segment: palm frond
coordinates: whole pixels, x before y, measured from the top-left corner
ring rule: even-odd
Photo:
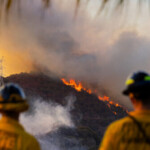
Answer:
[[[6,12],[8,12],[10,9],[12,5],[12,0],[7,0],[6,6],[5,10],[6,8]]]
[[[51,0],[43,0],[44,6],[45,8],[49,8],[51,4]]]
[[[97,17],[102,11],[102,9],[103,11],[105,7],[110,0],[102,0],[102,4],[101,4],[99,9],[97,13]]]
[[[117,9],[122,7],[125,0],[118,0],[118,1],[115,8],[113,9],[115,10],[119,10]]]
[[[76,0],[76,10],[77,10],[80,4],[80,0]]]
[[[76,0],[76,4],[75,13],[75,18],[77,15],[80,4],[80,0]]]

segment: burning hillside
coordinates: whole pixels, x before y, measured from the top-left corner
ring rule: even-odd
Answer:
[[[126,114],[126,110],[121,107],[118,104],[114,105],[107,96],[105,96],[101,98],[95,95],[93,91],[89,89],[84,88],[84,86],[80,83],[76,82],[73,80],[70,82],[63,83],[62,80],[57,79],[53,79],[45,75],[41,74],[33,74],[21,73],[23,74],[13,75],[8,77],[4,79],[6,83],[7,82],[15,82],[21,85],[24,89],[27,95],[31,101],[33,101],[33,96],[36,101],[36,97],[40,97],[46,102],[53,102],[63,106],[66,106],[67,100],[66,102],[66,97],[70,96],[70,95],[74,97],[75,99],[74,105],[70,111],[71,117],[76,126],[85,126],[90,128],[100,135],[100,139],[102,136],[104,131],[108,124],[117,119],[124,117]],[[76,86],[78,90],[76,90],[74,86]],[[71,84],[73,85],[68,85]]]
[[[97,95],[97,98],[101,101],[107,102],[108,107],[111,108],[111,105],[114,105],[116,107],[123,107],[119,105],[119,104],[112,101],[110,99],[108,96],[103,96],[103,97],[99,95],[98,96],[97,90],[95,90],[89,89],[84,87],[82,83],[78,81],[77,83],[74,79],[70,79],[68,82],[66,79],[63,78],[61,79],[62,81],[65,85],[73,87],[76,91],[81,92],[81,91],[85,91],[89,94],[93,94]],[[117,113],[114,111],[113,112],[116,116]]]

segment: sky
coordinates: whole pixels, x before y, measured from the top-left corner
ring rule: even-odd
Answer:
[[[121,91],[123,90],[125,80],[130,73],[140,70],[150,71],[149,64],[150,66],[150,58],[149,60],[150,52],[149,48],[150,46],[150,31],[149,27],[150,23],[149,19],[150,11],[146,2],[138,9],[137,8],[136,0],[131,2],[125,3],[122,8],[112,9],[116,6],[113,0],[110,4],[106,6],[104,10],[98,14],[99,6],[99,0],[91,1],[82,0],[77,12],[76,9],[76,1],[64,0],[52,0],[50,8],[44,9],[40,0],[26,0],[21,3],[20,10],[15,2],[7,17],[3,16],[7,14],[2,14],[0,25],[0,58],[4,57],[3,65],[4,69],[3,70],[4,76],[24,72],[40,71],[51,76],[60,78],[64,77],[68,79],[72,78],[87,83],[88,86],[93,85],[98,88],[102,96],[106,94],[111,97],[115,101],[126,106],[131,107],[129,100],[121,95]]]

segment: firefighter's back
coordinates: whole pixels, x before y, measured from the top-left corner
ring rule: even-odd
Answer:
[[[26,132],[22,126],[16,121],[10,118],[4,117],[0,120],[0,149],[3,150],[31,150],[38,150],[40,149],[39,145],[37,141],[33,136]]]
[[[139,111],[141,112],[132,112],[130,116],[131,116],[136,120],[134,120],[130,117],[129,116],[113,124],[112,125],[110,130],[113,131],[110,135],[110,137],[112,133],[112,140],[113,138],[112,145],[113,149],[124,150],[128,149],[129,150],[134,150],[132,149],[139,150],[149,150],[150,148],[150,140],[149,142],[150,136],[150,111],[143,111],[145,112]]]

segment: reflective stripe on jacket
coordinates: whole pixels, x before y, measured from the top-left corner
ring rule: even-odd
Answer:
[[[114,122],[110,125],[106,131],[101,144],[99,148],[99,150],[150,150],[150,144],[143,135],[143,134],[139,129],[139,128],[135,122],[129,117],[128,116],[124,118]],[[142,128],[145,132],[146,136],[150,139],[150,111],[148,110],[146,111],[135,111],[130,113],[140,124]]]
[[[2,119],[0,121],[0,150],[40,150],[40,148],[39,144],[35,138],[24,130],[22,126],[16,121],[12,119],[6,117],[2,117]]]

